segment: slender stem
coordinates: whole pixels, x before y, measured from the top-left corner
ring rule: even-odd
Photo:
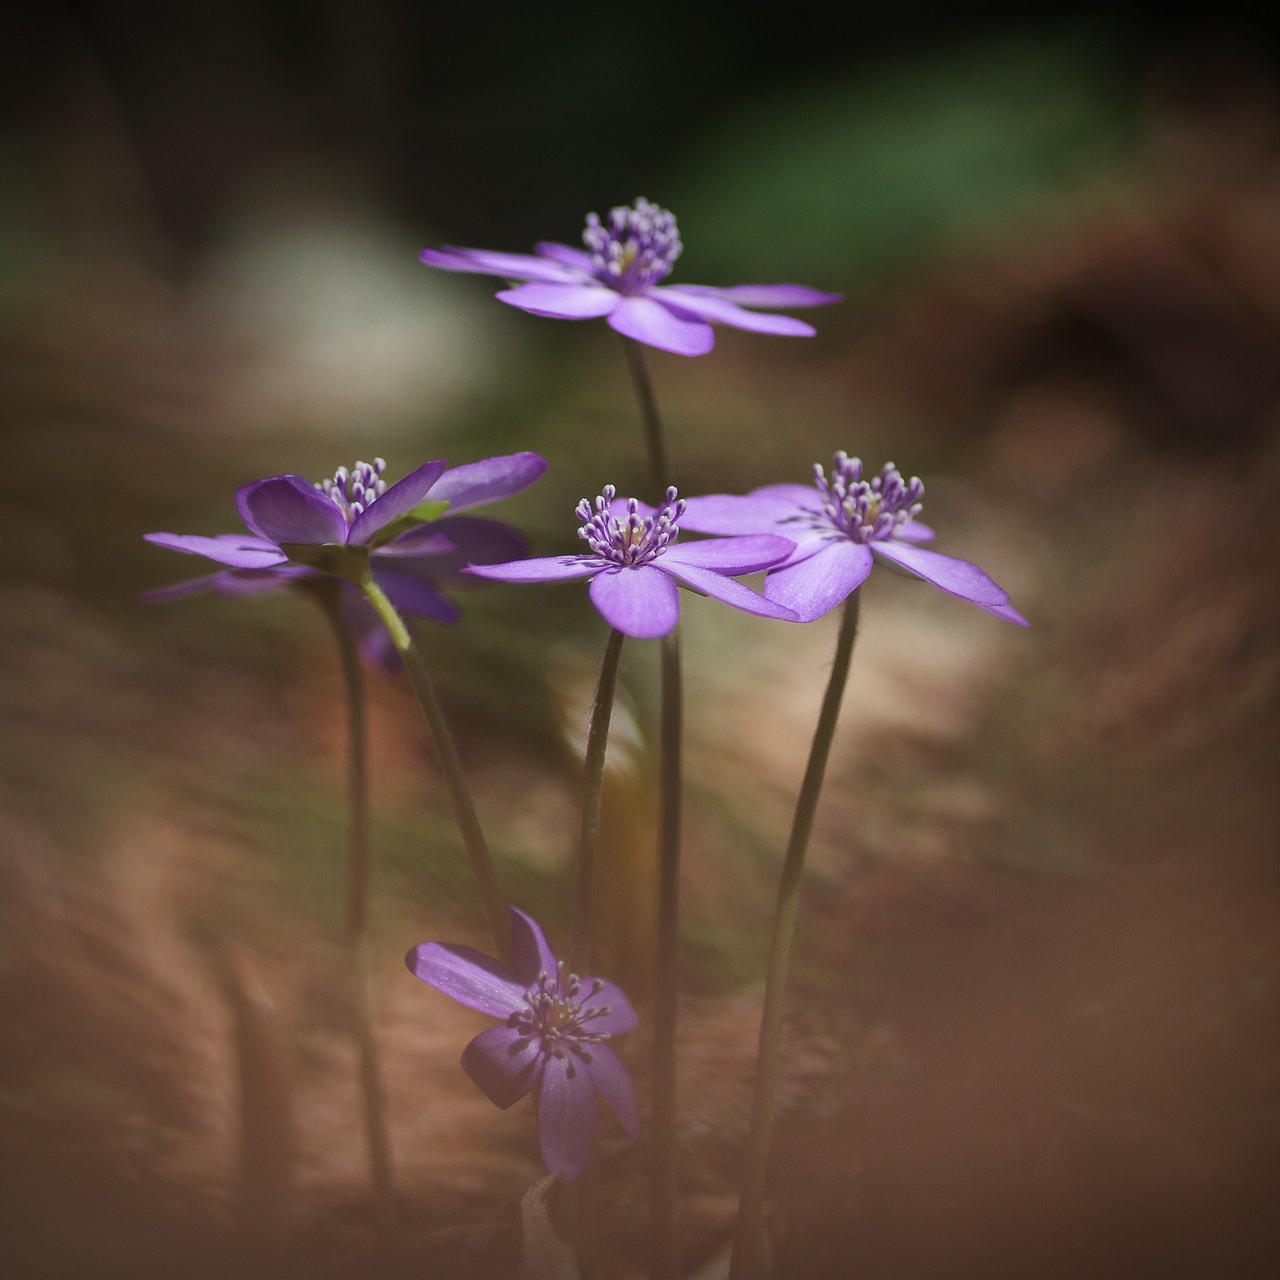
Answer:
[[[670,481],[663,436],[663,427],[654,392],[643,345],[630,338],[622,337],[622,344],[640,409],[652,479],[656,490],[655,500],[660,502]]]
[[[624,634],[613,628],[607,642],[593,704],[585,753],[582,807],[576,863],[576,881],[569,969],[574,972],[590,972],[593,966],[592,897],[595,860],[599,837],[608,734],[614,702]]]
[[[374,1197],[384,1226],[390,1216],[393,1191],[393,1163],[386,1114],[386,1097],[374,1027],[367,938],[368,892],[371,865],[367,736],[363,671],[359,651],[339,607],[341,584],[336,578],[319,579],[312,589],[334,630],[343,674],[348,714],[348,750],[349,858],[347,906],[347,938],[354,984],[356,1036],[360,1057],[360,1083]]]
[[[654,991],[653,1140],[651,1175],[651,1274],[654,1280],[676,1280],[679,1274],[678,1191],[676,1136],[676,1050],[677,1016],[681,787],[682,685],[678,632],[673,632],[662,640],[659,785],[659,889]],[[656,501],[661,502],[670,482],[661,419],[642,344],[624,337],[623,347],[640,411]]]
[[[487,919],[499,956],[508,961],[511,957],[510,929],[496,870],[478,819],[458,753],[432,680],[420,653],[402,619],[369,572],[357,584],[383,621],[403,662],[428,725],[451,798],[457,823],[477,882]]]
[[[676,1103],[676,1054],[678,967],[679,882],[681,839],[681,798],[682,679],[678,633],[674,631],[661,641],[661,692],[659,794],[659,876],[654,1009],[654,1066],[651,1216],[652,1236],[651,1273],[655,1280],[676,1280],[680,1273],[677,1194]]]
[[[761,1260],[763,1209],[775,1097],[779,1078],[785,990],[790,953],[797,917],[803,864],[835,732],[858,627],[861,589],[850,595],[844,609],[831,670],[797,803],[780,879],[768,965],[759,1041],[756,1079],[737,1224],[730,1267],[730,1280],[753,1280],[762,1274]]]

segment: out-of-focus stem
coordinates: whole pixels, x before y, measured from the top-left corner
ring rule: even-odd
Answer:
[[[757,1280],[761,1273],[763,1211],[776,1091],[779,1076],[786,981],[797,916],[803,864],[835,732],[858,627],[861,589],[849,596],[843,612],[835,654],[793,820],[793,824],[781,874],[768,964],[759,1042],[756,1079],[735,1237],[730,1267],[730,1280]]]

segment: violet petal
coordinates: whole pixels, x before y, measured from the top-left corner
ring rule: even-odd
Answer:
[[[771,572],[766,579],[764,593],[767,598],[793,609],[801,622],[810,622],[824,615],[841,603],[866,580],[873,566],[873,556],[867,546],[844,539],[829,542],[803,560]]]
[[[741,307],[779,308],[784,309],[829,305],[842,301],[842,294],[826,293],[804,286],[792,284],[774,284],[770,285],[746,285],[718,288],[713,286],[683,285],[677,287],[688,292],[722,297]]]
[[[699,592],[746,612],[761,616],[794,622],[800,620],[790,606],[764,597],[731,578],[711,570],[676,562],[665,571]],[[671,561],[668,555],[663,561],[664,567]]]
[[[447,246],[440,250],[424,249],[419,256],[424,264],[446,270],[494,275],[513,280],[570,281],[574,278],[565,267],[545,256],[535,256]]]
[[[593,270],[593,265],[590,255],[584,250],[555,242],[539,242],[534,246],[537,254],[590,276]]]
[[[374,574],[377,583],[399,612],[427,618],[441,625],[452,625],[460,619],[461,613],[457,605],[441,592],[437,584],[430,579],[379,564]]]
[[[792,317],[749,311],[715,294],[682,290],[678,285],[656,288],[650,296],[665,304],[674,303],[683,311],[710,322],[724,324],[742,330],[779,336],[813,336],[817,332],[812,325]]]
[[[1008,603],[1008,594],[981,569],[972,563],[898,541],[887,540],[870,544],[871,548],[885,560],[959,598],[981,605],[1004,605]]]
[[[504,1020],[512,1013],[524,1006],[525,987],[516,982],[500,962],[468,947],[454,944],[424,943],[410,950],[406,957],[406,965],[417,977],[465,1006]]]
[[[680,520],[681,528],[696,532],[727,535],[774,532],[798,541],[799,531],[805,528],[801,518],[807,513],[821,511],[821,500],[813,486],[781,484],[757,490],[747,495],[711,495],[687,499],[685,510]]]
[[[607,318],[607,322],[616,332],[640,342],[678,355],[697,356],[710,352],[716,339],[712,327],[703,321],[682,318],[650,296],[623,297]]]
[[[430,491],[447,468],[447,462],[442,459],[427,462],[388,488],[352,521],[347,541],[353,545],[366,545],[378,531],[410,512],[428,498]]]
[[[597,1010],[607,1008],[610,1012],[606,1014],[602,1013],[592,1017],[588,1029],[614,1035],[625,1034],[635,1029],[638,1024],[637,1015],[625,993],[614,983],[607,980],[599,980],[601,984],[598,991],[584,999],[583,1004]]]
[[[661,562],[665,566],[672,566],[676,564],[714,570],[723,574],[735,575],[761,571],[779,564],[792,554],[795,544],[786,538],[769,534],[751,535],[711,539],[703,541],[673,544],[664,551]]]
[[[198,555],[235,568],[248,569],[266,569],[287,563],[287,558],[278,547],[267,541],[234,534],[213,536],[185,535],[158,532],[144,535],[144,540],[159,547],[189,554]]]
[[[657,638],[666,635],[676,627],[679,615],[678,590],[670,577],[654,564],[628,567],[607,567],[592,579],[589,590],[592,602],[610,626],[628,636],[639,639]]]
[[[614,1113],[627,1136],[633,1140],[638,1140],[640,1127],[639,1109],[633,1081],[617,1054],[606,1043],[591,1046],[586,1069],[593,1085]]]
[[[534,985],[540,973],[544,972],[553,979],[557,972],[557,960],[540,927],[531,917],[517,908],[509,906],[508,911],[511,918],[513,958],[516,976],[526,987]]]
[[[539,1140],[543,1161],[548,1171],[562,1173],[567,1181],[575,1180],[586,1168],[592,1152],[597,1122],[594,1086],[585,1068],[571,1052],[562,1057],[548,1056],[545,1061],[539,1098]]]
[[[527,283],[494,295],[502,302],[532,314],[546,317],[574,320],[596,318],[609,314],[619,304],[619,295],[600,283],[575,281],[571,283]]]
[[[469,566],[464,573],[497,581],[539,583],[575,580],[590,577],[600,572],[605,562],[595,555],[579,556],[537,557],[500,564]]]
[[[486,1029],[470,1041],[464,1050],[461,1061],[464,1070],[493,1103],[505,1110],[530,1092],[536,1084],[542,1054],[540,1040],[528,1037],[506,1024]]]
[[[278,545],[290,543],[314,545],[342,544],[347,541],[348,526],[338,506],[313,485],[299,476],[286,475],[256,481],[241,488],[236,495],[237,508],[246,526],[256,535]]]
[[[547,468],[547,462],[536,453],[522,452],[509,455],[494,457],[448,469],[432,487],[430,499],[450,502],[449,515],[480,505],[506,498],[524,490],[536,481]]]

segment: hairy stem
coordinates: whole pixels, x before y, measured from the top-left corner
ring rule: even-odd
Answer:
[[[432,680],[421,655],[402,619],[369,572],[359,582],[359,587],[382,619],[404,664],[420,706],[427,721],[453,806],[455,817],[477,884],[498,955],[510,964],[511,957],[510,927],[495,867],[477,816],[463,768]]]
[[[768,962],[758,1050],[757,1071],[737,1223],[730,1267],[730,1280],[756,1280],[762,1273],[762,1244],[763,1210],[777,1086],[779,1079],[786,981],[799,904],[799,893],[804,861],[837,723],[858,627],[861,589],[850,595],[843,612],[835,654],[796,808],[780,879]]]

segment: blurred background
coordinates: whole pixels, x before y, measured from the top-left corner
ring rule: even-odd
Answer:
[[[574,548],[572,504],[606,484],[642,489],[645,462],[623,361],[606,326],[534,319],[492,301],[498,281],[428,271],[416,252],[442,242],[527,252],[538,239],[577,243],[585,213],[647,196],[678,214],[685,247],[675,279],[706,284],[793,281],[845,293],[800,342],[722,330],[709,356],[651,358],[679,485],[689,495],[796,479],[840,448],[923,477],[940,550],[982,563],[1033,623],[1023,634],[916,582],[875,574],[815,840],[791,1006],[771,1231],[787,1277],[1259,1276],[1280,1264],[1273,1213],[1280,1156],[1280,905],[1275,794],[1280,453],[1280,45],[1262,7],[1222,5],[1177,22],[1120,7],[875,6],[830,29],[816,20],[656,2],[639,11],[270,0],[192,6],[18,1],[0,48],[0,402],[7,518],[0,623],[0,1230],[11,1276],[514,1275],[513,1205],[540,1171],[528,1104],[498,1113],[456,1067],[480,1020],[409,978],[400,957],[424,939],[485,941],[426,732],[398,679],[370,672],[375,818],[374,975],[399,1195],[394,1247],[375,1256],[342,945],[344,724],[337,661],[321,617],[300,597],[143,603],[141,592],[201,572],[140,535],[234,530],[237,486],[282,471],[314,478],[380,453],[396,477],[427,460],[535,449],[551,462],[539,485],[499,509],[546,555]],[[688,598],[681,1148],[687,1274],[718,1275],[732,1221],[775,876],[834,640],[834,617],[801,629],[764,623]],[[447,701],[509,896],[565,937],[581,732],[605,633],[581,590],[471,591],[458,628],[419,631]],[[654,654],[628,645],[607,816],[609,969],[645,1002],[651,901]],[[645,1254],[644,1157],[603,1122],[592,1276],[636,1276]],[[620,1047],[646,1088],[644,1030]]]

